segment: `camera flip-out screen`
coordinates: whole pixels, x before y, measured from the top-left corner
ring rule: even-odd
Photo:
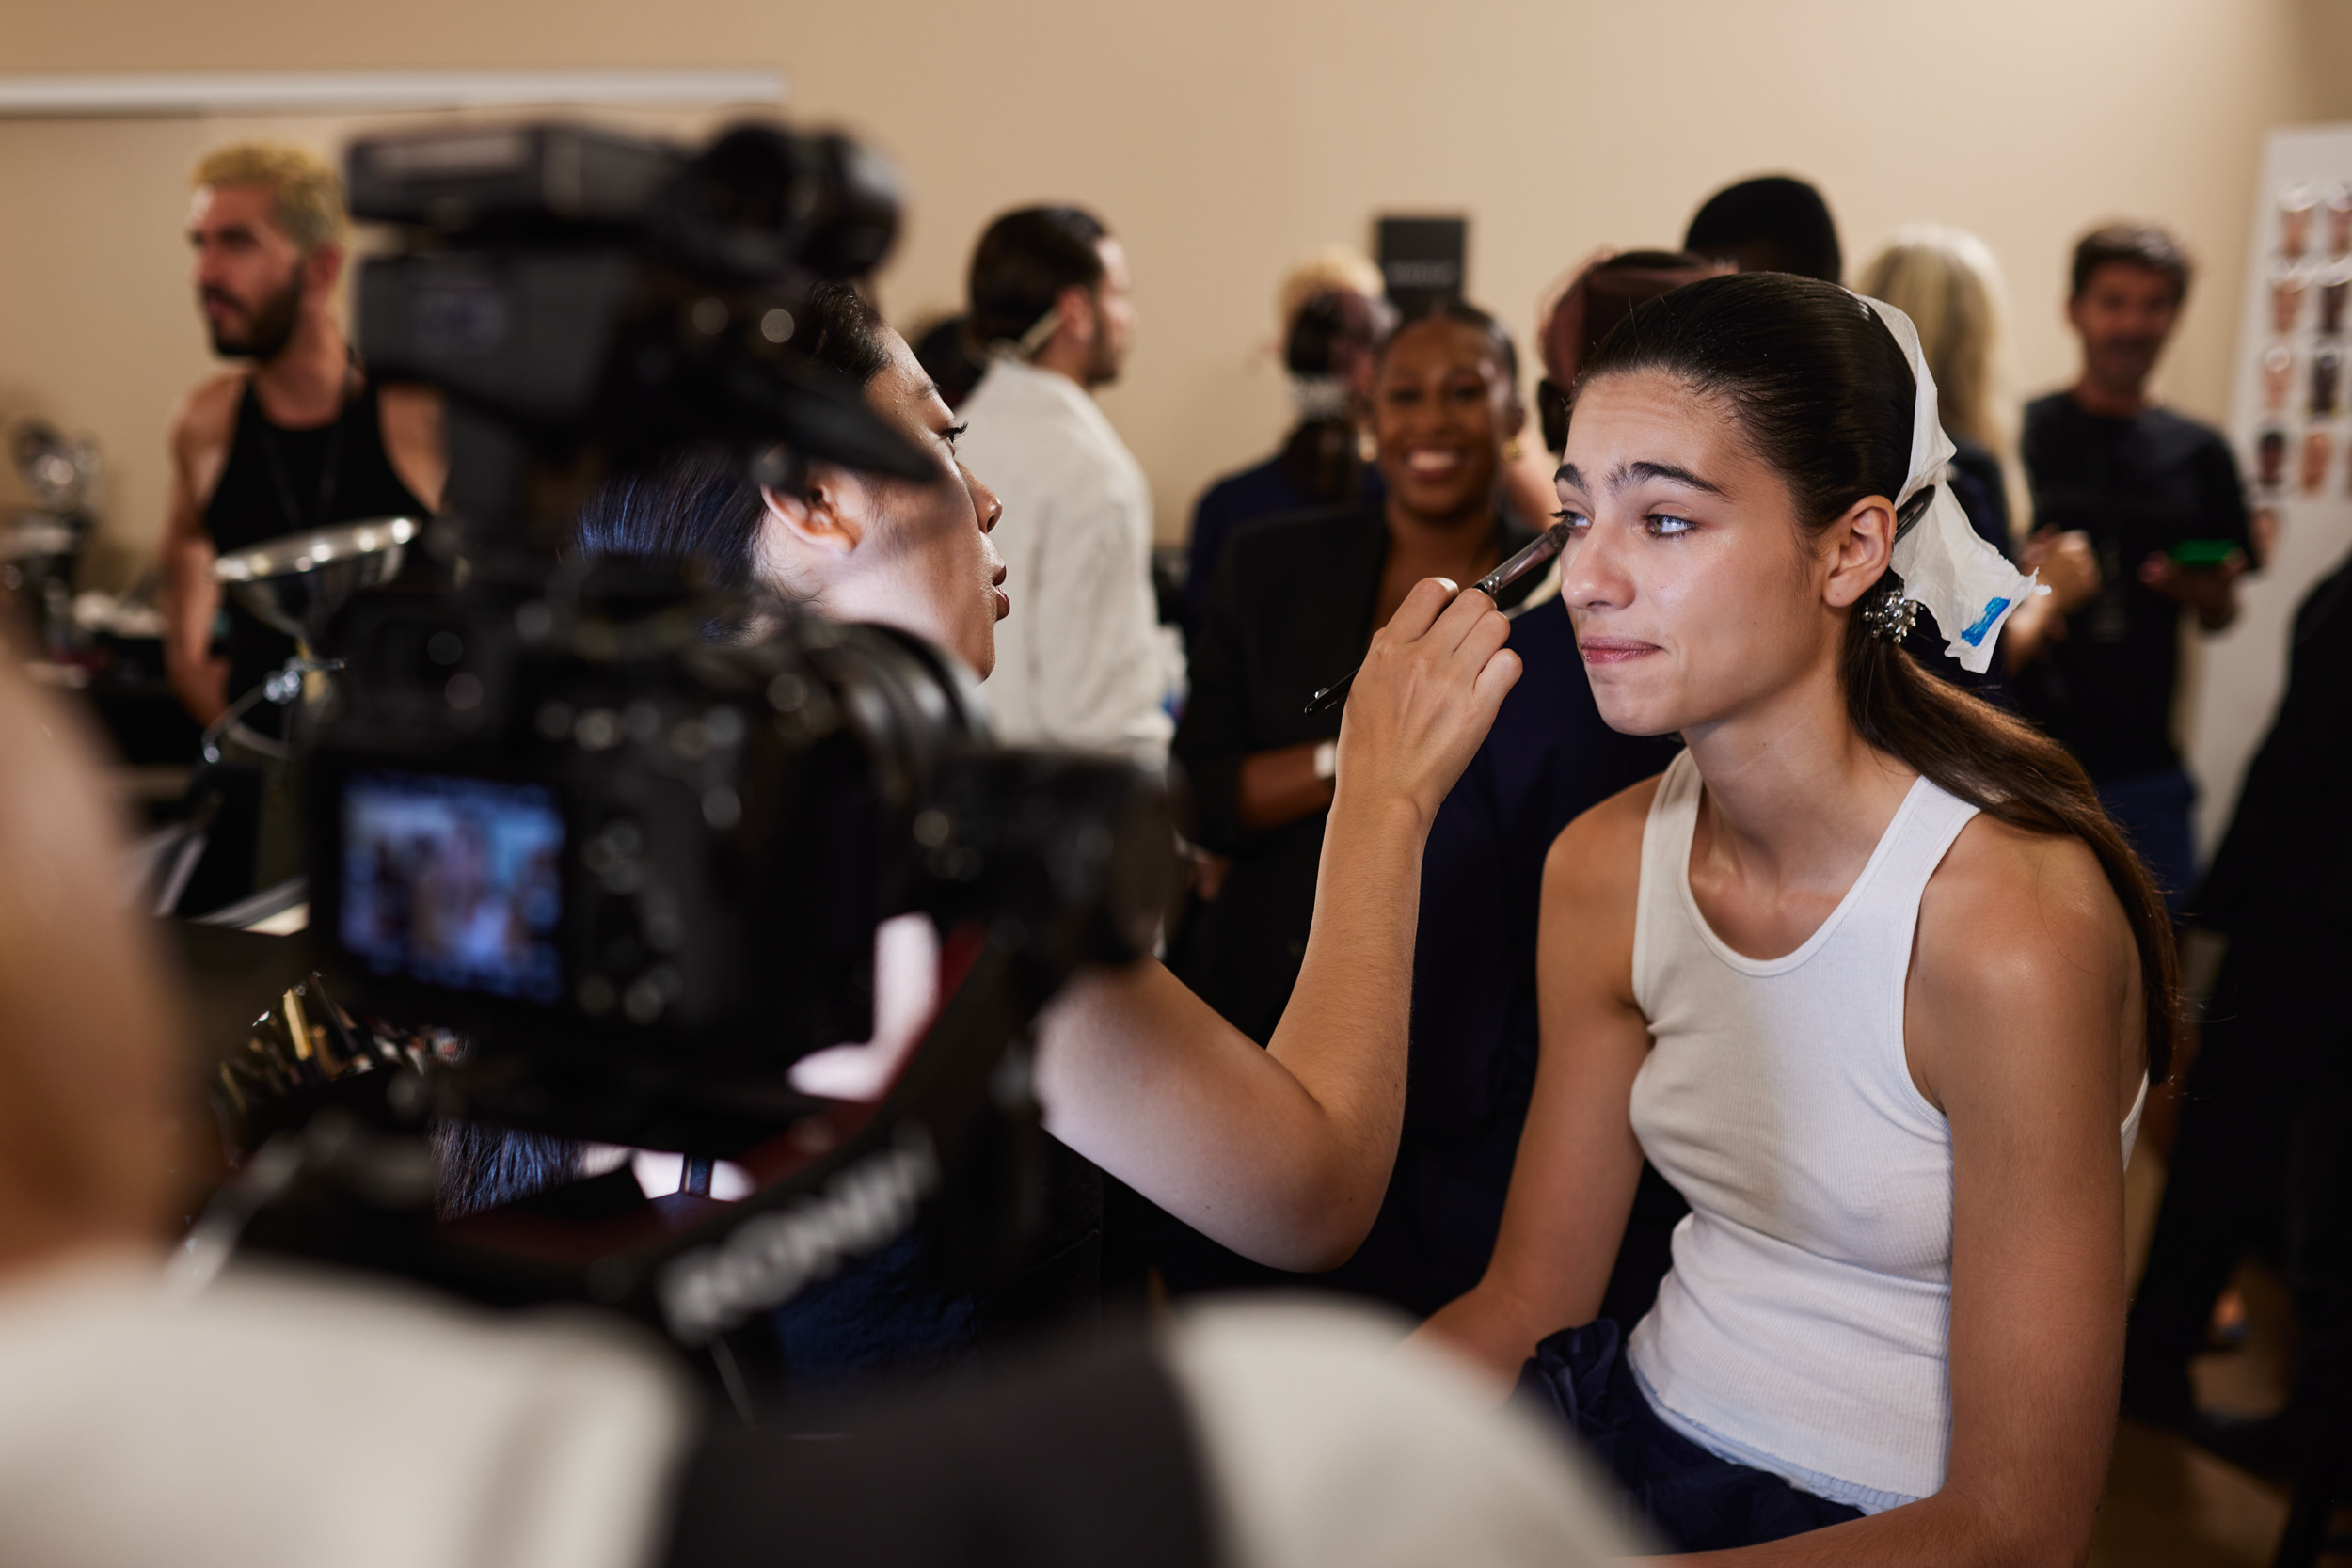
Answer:
[[[555,1001],[562,990],[561,964],[554,938],[562,910],[560,869],[565,835],[563,817],[551,792],[534,784],[466,777],[382,771],[352,775],[342,791],[342,862],[338,940],[344,950],[380,974],[403,976],[428,984],[544,1004]]]

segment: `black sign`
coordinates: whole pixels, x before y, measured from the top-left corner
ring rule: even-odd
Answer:
[[[1466,276],[1467,220],[1459,217],[1383,217],[1377,220],[1377,258],[1389,297],[1406,320],[1422,313],[1434,305],[1462,300]]]

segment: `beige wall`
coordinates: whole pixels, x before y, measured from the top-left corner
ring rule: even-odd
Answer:
[[[1674,242],[1697,200],[1728,178],[1791,169],[1824,186],[1856,264],[1899,222],[1939,218],[1980,232],[2009,269],[2020,387],[2049,386],[2072,366],[2058,315],[2067,244],[2089,220],[2122,212],[2161,216],[2185,232],[2206,268],[2162,386],[2188,412],[2219,419],[2259,139],[2271,125],[2345,114],[2352,87],[2323,69],[2352,42],[2352,0],[1982,0],[1969,8],[1849,0],[1567,0],[1413,6],[1314,0],[1196,0],[1185,6],[1004,0],[990,5],[794,0],[417,0],[364,7],[350,0],[82,0],[13,13],[0,71],[56,71],[505,66],[776,66],[790,75],[796,116],[847,124],[889,150],[908,175],[914,209],[882,293],[901,322],[953,305],[969,241],[993,211],[1038,198],[1071,198],[1098,208],[1127,240],[1143,323],[1128,378],[1104,402],[1153,479],[1163,536],[1176,536],[1202,483],[1265,449],[1284,419],[1279,377],[1265,357],[1274,279],[1294,254],[1335,237],[1361,242],[1375,211],[1459,211],[1472,218],[1471,288],[1523,337],[1541,284],[1595,245]],[[200,148],[259,123],[184,119],[1,123],[0,415],[36,408],[101,438],[114,469],[106,576],[119,578],[152,541],[163,499],[162,431],[174,399],[207,368],[178,243],[185,168]],[[353,122],[313,119],[276,122],[281,132],[329,145]]]

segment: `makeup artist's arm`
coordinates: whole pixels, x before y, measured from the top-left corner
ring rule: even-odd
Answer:
[[[1073,983],[1040,1020],[1037,1075],[1048,1128],[1065,1143],[1211,1238],[1262,1263],[1316,1270],[1344,1261],[1369,1230],[1386,1189],[1402,1126],[1412,963],[1422,845],[1439,804],[1481,742],[1520,664],[1503,646],[1510,627],[1485,596],[1422,581],[1375,641],[1344,710],[1336,796],[1324,845],[1311,931],[1293,999],[1264,1051],[1227,1024],[1156,963],[1091,973]]]

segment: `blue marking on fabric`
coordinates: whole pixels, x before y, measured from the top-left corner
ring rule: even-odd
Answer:
[[[2000,614],[2012,601],[2007,597],[1997,597],[1989,601],[1979,618],[1962,633],[1962,641],[1971,647],[1978,646]]]

